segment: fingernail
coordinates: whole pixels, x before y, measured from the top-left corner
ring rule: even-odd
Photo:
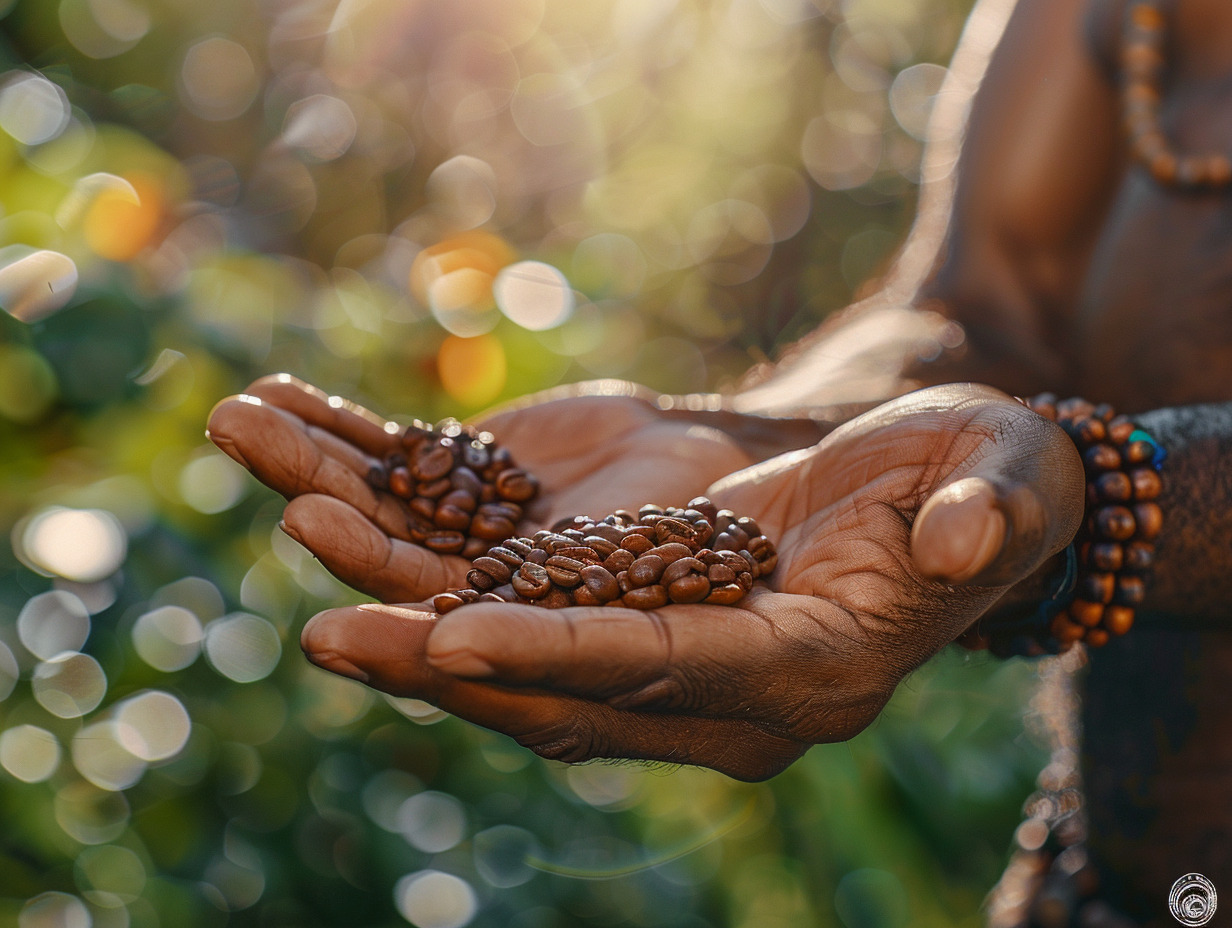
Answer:
[[[250,464],[239,451],[236,447],[234,441],[230,438],[211,433],[207,431],[207,435],[216,446],[234,460],[246,469],[251,470]]]
[[[369,676],[349,661],[332,651],[306,652],[308,659],[318,666],[336,674],[364,683],[369,682]]]
[[[435,668],[455,676],[471,678],[488,678],[495,675],[495,669],[486,661],[467,648],[440,653],[429,646],[427,662]]]

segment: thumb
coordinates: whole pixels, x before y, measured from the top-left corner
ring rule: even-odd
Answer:
[[[988,586],[1009,585],[1025,577],[1070,542],[1080,526],[1083,515],[1085,480],[1082,462],[1074,445],[1059,427],[1023,406],[1005,403],[989,407],[983,415],[995,415],[999,420],[979,450],[977,463],[937,489],[919,510],[912,529],[911,554],[917,568],[924,577],[944,582]]]

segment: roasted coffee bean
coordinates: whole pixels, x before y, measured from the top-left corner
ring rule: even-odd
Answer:
[[[450,483],[454,490],[464,492],[473,498],[477,500],[484,485],[482,481],[474,471],[465,466],[458,466],[449,475]]]
[[[436,504],[434,500],[422,497],[414,497],[408,505],[413,513],[428,521],[433,521],[436,510]]]
[[[669,585],[675,581],[691,574],[697,574],[706,577],[707,568],[701,561],[694,557],[689,556],[680,558],[667,565],[661,579],[665,585]]]
[[[546,570],[542,566],[527,561],[513,575],[510,583],[517,594],[528,599],[537,599],[546,595],[551,588],[552,583]]]
[[[503,584],[494,588],[490,591],[489,595],[493,595],[507,602],[517,602],[519,597],[511,584]]]
[[[525,538],[511,538],[502,542],[503,546],[525,558],[533,548],[532,540]]]
[[[622,600],[623,604],[632,608],[646,610],[659,608],[666,605],[668,601],[668,594],[664,587],[658,584],[630,590],[623,595]]]
[[[595,525],[591,532],[591,536],[599,537],[618,547],[625,536],[623,529],[613,524],[608,523],[605,521]]]
[[[484,592],[479,598],[478,602],[491,602],[502,603],[507,601],[502,597],[492,592]]]
[[[727,605],[733,604],[743,597],[745,592],[740,586],[733,583],[712,588],[711,592],[703,601],[708,604]]]
[[[662,558],[654,554],[647,553],[638,557],[628,570],[629,577],[636,586],[647,586],[657,583],[663,575],[666,565]]]
[[[584,532],[578,529],[567,528],[559,532],[563,537],[567,538],[576,545],[582,542],[586,536]]]
[[[594,534],[585,536],[583,540],[586,547],[594,553],[599,560],[602,560],[618,549],[618,546],[609,540]]]
[[[711,582],[718,585],[721,585],[735,582],[737,573],[728,566],[724,564],[716,564],[708,568],[707,575]]]
[[[581,582],[580,571],[586,566],[583,562],[567,556],[556,554],[548,558],[544,565],[548,575],[554,583],[562,587],[571,588]]]
[[[717,535],[713,543],[713,549],[716,551],[735,551],[739,549],[739,544],[736,539],[731,530],[735,528],[733,524],[729,529],[722,532]]]
[[[466,581],[472,588],[483,591],[487,591],[499,584],[489,573],[473,567],[466,575]]]
[[[666,587],[670,600],[675,603],[686,604],[702,602],[711,593],[711,584],[705,576],[697,573],[691,573],[670,583]]]
[[[416,495],[422,497],[435,500],[439,499],[451,490],[451,484],[448,478],[438,478],[440,479],[424,482],[420,482],[416,488]]]
[[[777,565],[778,555],[774,547],[765,536],[760,535],[750,539],[747,549],[759,568],[759,576],[771,573]]]
[[[514,502],[523,503],[535,497],[539,491],[538,483],[532,476],[522,469],[514,467],[499,474],[494,483],[498,495],[503,499]]]
[[[636,555],[644,554],[655,546],[651,539],[639,534],[628,534],[621,540],[621,547],[631,552]]]
[[[433,523],[414,512],[410,512],[407,516],[407,522],[408,537],[414,542],[422,545],[428,536],[437,530]]]
[[[479,571],[487,575],[493,582],[489,586],[498,585],[509,581],[515,568],[520,566],[521,562],[520,557],[516,565],[512,565],[504,560],[492,555],[494,551],[503,551],[504,549],[498,547],[490,550],[489,555],[478,557],[472,563],[473,571]],[[504,552],[512,556],[512,552]]]
[[[535,604],[547,608],[567,608],[575,604],[574,598],[571,592],[558,588],[551,588],[543,598],[536,600]]]
[[[619,588],[622,594],[636,588],[636,585],[630,576],[628,571],[620,571],[615,577]]]
[[[695,548],[683,543],[674,543],[670,542],[655,547],[647,551],[646,555],[655,555],[661,558],[665,563],[670,564],[679,559],[691,556]]]
[[[399,496],[405,498],[409,498],[412,494],[411,476],[406,467],[398,467],[388,473],[388,487],[390,491]]]
[[[601,559],[594,550],[586,546],[578,545],[574,545],[559,547],[554,554],[575,559],[585,564],[590,564],[599,563]]]
[[[469,514],[474,512],[478,504],[475,495],[465,490],[454,489],[447,493],[439,499],[438,504],[442,506],[448,505],[460,509]]]
[[[688,502],[688,509],[698,511],[713,525],[716,521],[718,510],[711,500],[706,497],[698,497]]]
[[[655,537],[658,544],[677,543],[688,543],[693,541],[695,534],[692,525],[681,519],[665,517],[655,525]]]
[[[560,519],[552,525],[550,531],[555,532],[563,532],[569,529],[591,524],[593,520],[588,516],[573,516]]]
[[[584,583],[574,588],[570,591],[573,599],[573,605],[593,607],[605,605],[605,601],[600,600]]]
[[[637,516],[644,521],[644,517],[648,516],[663,515],[664,509],[654,504],[645,504],[639,508]],[[650,524],[648,521],[644,524]]]
[[[445,554],[460,554],[465,546],[467,538],[460,532],[456,531],[436,530],[425,538],[424,545],[434,552]]]
[[[504,545],[497,545],[490,548],[487,553],[487,557],[497,561],[509,568],[511,572],[521,565],[525,559],[525,556],[514,551],[509,546],[509,541],[506,541]]]
[[[630,551],[626,549],[620,548],[604,559],[603,566],[614,574],[625,571],[634,563],[636,556]]]
[[[750,538],[758,536],[762,534],[761,530],[756,521],[748,516],[738,517],[737,524],[746,534]]]
[[[433,518],[434,523],[440,528],[464,532],[470,525],[472,519],[470,513],[451,505],[438,505]]]
[[[490,455],[487,446],[478,441],[472,441],[461,446],[461,459],[466,466],[476,471],[482,471],[490,464]]]
[[[534,548],[526,555],[526,561],[543,566],[550,555],[547,551],[541,548]]]
[[[454,592],[447,592],[436,595],[433,599],[433,608],[439,614],[443,615],[465,604],[465,601]]]
[[[420,448],[410,468],[411,473],[418,481],[425,482],[432,481],[445,477],[452,469],[454,465],[454,458],[451,447],[439,443],[434,445],[425,445]]]
[[[736,581],[737,585],[746,593],[750,591],[753,585],[754,577],[752,573],[748,571],[744,571],[737,574]]]
[[[602,604],[616,599],[622,594],[615,576],[607,568],[597,565],[589,565],[581,569],[580,575],[586,589]]]
[[[513,521],[504,517],[487,515],[481,511],[474,516],[470,524],[470,533],[479,538],[491,541],[495,541],[509,537],[515,531],[515,525]]]
[[[714,526],[715,532],[717,534],[723,533],[731,526],[736,524],[737,518],[734,512],[728,509],[724,509],[717,512],[715,519],[711,520]]]

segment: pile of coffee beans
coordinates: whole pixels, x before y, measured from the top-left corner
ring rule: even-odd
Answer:
[[[652,610],[673,603],[733,604],[748,593],[756,579],[768,576],[777,564],[777,550],[752,518],[738,517],[729,510],[718,510],[706,497],[698,497],[684,508],[644,506],[635,514],[622,510],[597,520],[582,515],[558,522],[551,531],[541,531],[530,537],[509,537],[476,559],[467,577],[469,588],[438,594],[433,601],[434,610],[442,614],[467,603],[490,601],[529,603],[549,608],[610,605]]]
[[[494,542],[514,535],[525,505],[539,493],[538,483],[532,475],[515,465],[508,450],[498,445],[491,434],[474,428],[449,418],[432,427],[417,421],[406,428],[401,439],[402,450],[390,455],[369,473],[369,482],[407,501],[407,528],[411,540],[441,554],[458,554],[471,560],[485,553]]]

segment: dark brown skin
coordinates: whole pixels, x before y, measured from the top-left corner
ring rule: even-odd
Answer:
[[[752,516],[779,541],[781,565],[771,585],[733,609],[679,605],[653,612],[470,605],[439,619],[417,607],[371,606],[325,612],[304,628],[303,648],[320,665],[394,693],[419,696],[556,758],[641,757],[700,763],[749,780],[773,775],[814,743],[851,737],[868,724],[902,678],[991,605],[1010,583],[1024,581],[1012,595],[1030,595],[1029,573],[1073,536],[1083,482],[1071,444],[1004,396],[983,388],[951,387],[908,395],[853,420],[815,445],[812,426],[744,425],[736,414],[695,418],[726,432],[690,433],[689,416],[663,415],[639,397],[579,398],[522,407],[488,423],[546,488],[537,518],[684,499],[701,492]],[[914,302],[962,323],[966,348],[921,365],[916,348],[944,329],[944,318],[917,314],[906,336],[887,297],[832,323],[761,383],[731,400],[738,411],[832,419],[858,401],[848,385],[877,373],[881,398],[923,383],[976,380],[1013,393],[1079,393],[1135,414],[1171,451],[1155,582],[1138,628],[1093,656],[1087,687],[1085,765],[1094,855],[1117,874],[1106,881],[1118,905],[1157,918],[1172,879],[1193,869],[1232,887],[1232,692],[1227,610],[1232,594],[1232,312],[1232,192],[1182,193],[1157,185],[1125,157],[1114,78],[1121,0],[1026,0],[1016,9],[973,106],[943,259]],[[419,600],[459,580],[461,567],[400,542],[395,512],[360,480],[364,457],[380,448],[359,413],[343,415],[295,383],[255,386],[266,406],[224,402],[209,423],[214,440],[288,498],[287,527],[342,579],[386,602]],[[1180,0],[1161,118],[1181,151],[1232,153],[1232,5],[1225,0]],[[639,449],[691,442],[672,458],[675,485],[663,488],[664,466],[633,467]],[[564,440],[566,411],[578,408],[591,437],[614,458]],[[777,449],[805,450],[717,479]],[[871,318],[862,344],[842,339]],[[879,332],[878,312],[898,322]]]

